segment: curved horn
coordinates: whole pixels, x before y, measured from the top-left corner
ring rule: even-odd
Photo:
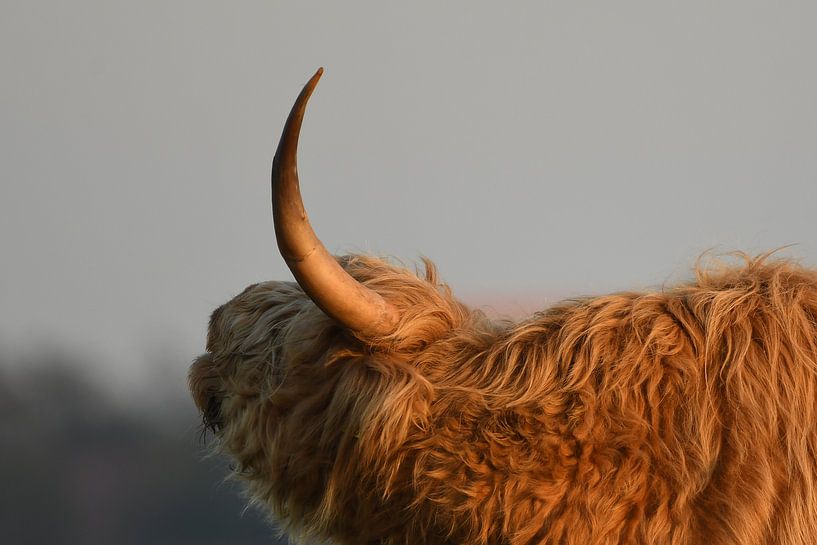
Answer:
[[[296,155],[300,130],[307,102],[323,72],[321,67],[300,92],[287,119],[272,165],[272,199],[273,217],[277,243],[281,254],[304,292],[328,315],[349,329],[367,336],[385,335],[391,333],[396,326],[399,316],[397,309],[387,302],[377,293],[361,284],[349,275],[326,249],[312,230],[300,195]]]

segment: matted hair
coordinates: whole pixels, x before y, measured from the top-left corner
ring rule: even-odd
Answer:
[[[295,283],[269,282],[253,285],[212,315],[207,351],[191,369],[191,387],[197,404],[216,431],[218,447],[235,460],[235,473],[247,483],[249,493],[297,540],[417,545],[422,543],[495,544],[807,544],[817,540],[817,273],[789,261],[762,256],[733,266],[698,267],[695,281],[653,293],[625,293],[568,301],[538,313],[521,323],[495,322],[455,300],[428,260],[423,276],[372,257],[350,256],[339,260],[345,272],[397,308],[401,319],[391,334],[362,339],[325,315]]]
[[[323,71],[319,69],[298,96],[286,123],[271,169],[273,217],[278,248],[298,283],[269,282],[253,285],[211,315],[206,354],[196,360],[189,375],[193,396],[221,450],[235,460],[235,474],[246,482],[249,495],[297,540],[354,545],[703,545],[814,545],[817,540],[817,273],[784,259],[740,256],[742,264],[698,267],[694,282],[651,293],[623,293],[564,302],[518,323],[492,321],[457,301],[427,260],[424,276],[367,256],[332,257],[313,232],[300,198],[296,151],[306,104]]]

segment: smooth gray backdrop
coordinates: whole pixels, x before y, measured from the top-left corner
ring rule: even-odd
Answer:
[[[373,2],[253,1],[217,2],[203,0],[30,2],[4,0],[0,12],[0,355],[64,349],[105,370],[99,375],[126,394],[146,377],[160,377],[181,392],[188,362],[203,349],[208,312],[254,281],[291,278],[275,251],[269,207],[269,163],[287,112],[300,87],[319,65],[327,70],[307,113],[300,155],[304,199],[317,231],[332,252],[365,251],[396,256],[410,263],[427,254],[464,299],[516,315],[568,296],[656,286],[686,278],[697,255],[708,249],[756,252],[796,243],[783,253],[817,266],[817,3],[736,1]]]

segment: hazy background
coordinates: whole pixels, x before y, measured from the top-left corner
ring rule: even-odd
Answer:
[[[304,198],[316,230],[332,252],[365,251],[396,256],[410,263],[427,254],[464,300],[516,315],[571,295],[653,286],[684,279],[703,250],[757,252],[794,243],[784,254],[817,265],[817,2],[766,2],[498,2],[116,1],[30,2],[2,0],[0,10],[0,391],[14,418],[0,437],[0,448],[11,489],[51,499],[49,504],[11,500],[4,515],[22,529],[13,542],[38,542],[25,518],[59,511],[72,531],[53,531],[67,543],[250,543],[269,535],[253,513],[243,514],[235,491],[218,483],[223,471],[216,461],[201,463],[194,412],[186,398],[185,368],[202,349],[208,312],[253,282],[291,276],[275,252],[268,200],[271,155],[293,98],[319,65],[326,69],[306,117],[299,157]],[[167,523],[149,532],[140,497]]]

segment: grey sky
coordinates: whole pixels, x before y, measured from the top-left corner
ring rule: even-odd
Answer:
[[[327,69],[307,113],[299,159],[305,201],[316,229],[330,250],[387,253],[411,262],[423,253],[437,262],[445,279],[469,301],[490,302],[507,310],[531,309],[563,296],[653,286],[686,276],[697,255],[706,249],[760,251],[797,242],[787,253],[817,265],[817,2],[316,2],[104,1],[76,0],[72,2],[4,2],[0,8],[0,249],[0,353],[25,353],[43,345],[68,349],[132,378],[147,369],[176,380],[201,349],[209,311],[253,281],[290,278],[274,249],[269,211],[269,162],[286,113],[301,86],[319,65]]]

